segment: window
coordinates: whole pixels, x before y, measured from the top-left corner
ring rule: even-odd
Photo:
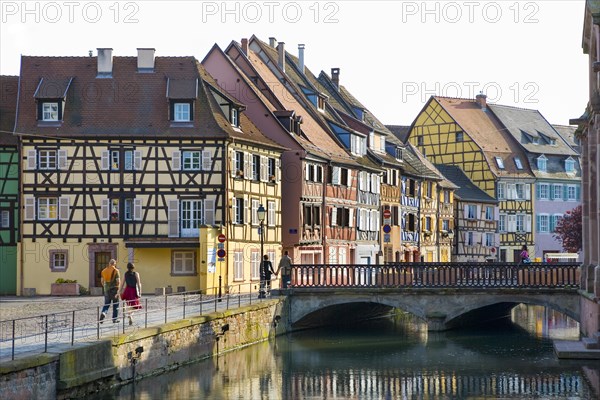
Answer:
[[[516,167],[518,170],[522,170],[523,169],[523,165],[519,157],[515,157],[514,160]]]
[[[269,181],[271,182],[275,182],[277,174],[276,167],[276,159],[274,158],[268,158],[268,173]]]
[[[260,254],[258,250],[252,250],[251,253],[251,279],[256,280],[260,279],[260,264],[261,258]]]
[[[562,214],[554,214],[551,219],[550,222],[550,232],[555,232],[557,226],[559,222],[563,216]]]
[[[49,250],[49,267],[52,272],[63,272],[67,270],[68,266],[68,250]]]
[[[243,280],[243,251],[237,249],[234,253],[234,281],[239,281]]]
[[[517,183],[515,186],[516,192],[516,199],[518,200],[522,200],[526,199],[526,184]]]
[[[418,135],[417,138],[417,146],[422,146],[424,143],[424,139],[422,135]]]
[[[467,232],[466,239],[466,245],[469,246],[473,246],[474,244],[474,233],[472,232]]]
[[[537,217],[537,231],[542,233],[546,233],[550,231],[549,225],[550,223],[549,215],[545,214],[539,214]]]
[[[469,219],[476,219],[477,208],[476,205],[467,205],[467,213],[466,218]]]
[[[39,150],[39,169],[47,170],[52,169],[57,169],[57,150]]]
[[[42,120],[45,121],[58,121],[59,119],[59,106],[58,102],[46,102],[42,104]]]
[[[133,219],[134,209],[133,211],[134,205],[134,199],[130,198],[128,198],[124,200],[124,220],[128,221],[132,221]]]
[[[244,153],[240,151],[236,151],[235,154],[235,167],[234,165],[236,176],[241,177],[243,177],[244,173]]]
[[[239,113],[237,109],[233,108],[231,110],[231,114],[230,121],[232,126],[237,127],[239,126]]]
[[[257,181],[259,181],[261,177],[260,170],[260,156],[258,155],[253,155],[252,158],[253,163],[252,164],[252,180]]]
[[[455,141],[458,142],[463,142],[464,138],[464,132],[460,131],[457,131],[455,134]]]
[[[571,173],[575,172],[575,160],[573,160],[570,156],[569,158],[565,160],[565,170],[567,173]]]
[[[356,135],[351,135],[351,151],[353,154],[361,156],[366,154],[366,139],[367,138]]]
[[[110,153],[110,169],[113,170],[119,170],[120,153],[119,150],[111,150]]]
[[[504,169],[504,165],[503,160],[499,157],[495,157],[495,160],[497,165],[499,169]]]
[[[124,152],[124,169],[129,171],[134,170],[134,152],[131,150],[127,150],[125,151]]]
[[[576,186],[574,185],[568,185],[567,188],[567,200],[570,201],[576,201],[577,199]]]
[[[489,233],[485,233],[485,246],[488,247],[493,247],[494,245],[494,235],[495,234],[487,232]]]
[[[450,228],[449,220],[444,219],[443,221],[442,219],[442,230],[448,232],[450,230],[449,226]]]
[[[259,206],[259,200],[257,199],[252,199],[251,202],[251,224],[254,225],[259,225],[258,214],[257,214]]]
[[[554,184],[553,187],[553,194],[552,198],[555,200],[562,200],[563,196],[563,186],[560,184]]]
[[[183,170],[201,170],[202,156],[200,151],[184,151],[182,154]]]
[[[38,218],[41,220],[58,220],[58,198],[38,198]]]
[[[445,204],[449,204],[450,202],[450,191],[448,190],[444,190],[443,193],[443,203]]]
[[[347,227],[351,227],[351,220],[350,215],[351,217],[350,209],[342,207],[332,207],[331,226]]]
[[[10,226],[10,211],[6,210],[2,210],[0,214],[0,227],[3,228],[9,228]]]
[[[425,230],[428,231],[432,231],[432,218],[430,217],[426,217],[425,220]]]
[[[497,196],[499,200],[507,199],[506,198],[506,183],[498,183],[497,190]]]
[[[232,203],[233,207],[234,224],[244,224],[244,213],[245,209],[244,204],[244,199],[242,198],[234,198]]]
[[[538,199],[543,200],[548,200],[549,198],[549,185],[546,183],[538,183],[537,187],[538,191]]]
[[[190,116],[191,103],[174,103],[174,116],[173,120],[176,122],[187,122],[191,121]]]
[[[521,214],[517,214],[516,217],[516,231],[519,232],[524,232],[525,230],[525,215]]]
[[[171,275],[196,275],[196,252],[191,250],[183,250],[181,251],[173,251],[172,256]]]
[[[426,197],[428,198],[432,198],[433,196],[433,182],[429,181],[428,180],[426,187]]]
[[[118,221],[119,219],[119,199],[114,198],[109,200],[110,214],[110,220],[113,221]]]
[[[486,206],[485,213],[485,219],[489,221],[493,221],[494,219],[494,207],[490,206]]]
[[[379,148],[380,152],[384,153],[385,152],[386,144],[386,140],[384,136],[380,136],[379,138],[380,140],[379,142],[380,146]]]
[[[498,231],[501,232],[506,232],[507,230],[507,215],[505,214],[501,214],[499,215],[498,226]]]
[[[537,158],[537,166],[539,171],[545,172],[547,168],[547,158],[543,155],[542,155]]]
[[[267,204],[267,218],[268,226],[275,226],[276,224],[276,215],[275,202],[273,201],[268,201]]]

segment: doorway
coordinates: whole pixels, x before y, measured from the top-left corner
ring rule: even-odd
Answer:
[[[102,287],[101,280],[101,272],[108,264],[111,258],[111,252],[95,252],[94,255],[94,287]]]

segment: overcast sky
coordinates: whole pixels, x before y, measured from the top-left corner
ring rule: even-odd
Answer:
[[[91,49],[96,56],[96,48],[111,47],[115,56],[135,56],[137,47],[154,47],[158,56],[195,56],[201,61],[215,42],[225,49],[230,41],[256,35],[267,43],[270,36],[286,43],[286,49],[296,55],[299,42],[306,45],[305,55],[306,65],[316,74],[323,70],[329,73],[332,67],[340,67],[340,81],[385,124],[410,124],[431,94],[470,98],[484,90],[490,102],[540,110],[551,123],[568,124],[568,119],[581,116],[587,103],[587,59],[581,47],[585,0],[503,1],[184,1],[1,1],[1,5],[0,45],[0,74],[19,75],[20,55],[53,56],[86,56]]]

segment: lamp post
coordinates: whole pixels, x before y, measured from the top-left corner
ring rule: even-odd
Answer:
[[[260,256],[259,271],[260,281],[259,298],[265,298],[265,280],[266,279],[263,262],[264,250],[264,222],[266,214],[266,210],[262,204],[260,204],[257,210],[257,217],[260,223],[259,233],[260,235]]]

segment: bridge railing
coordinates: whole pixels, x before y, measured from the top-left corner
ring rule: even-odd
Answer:
[[[580,263],[536,263],[526,264],[504,263],[390,263],[382,265],[292,265],[291,287],[301,288],[306,287],[318,288],[320,287],[412,288],[579,288]]]

